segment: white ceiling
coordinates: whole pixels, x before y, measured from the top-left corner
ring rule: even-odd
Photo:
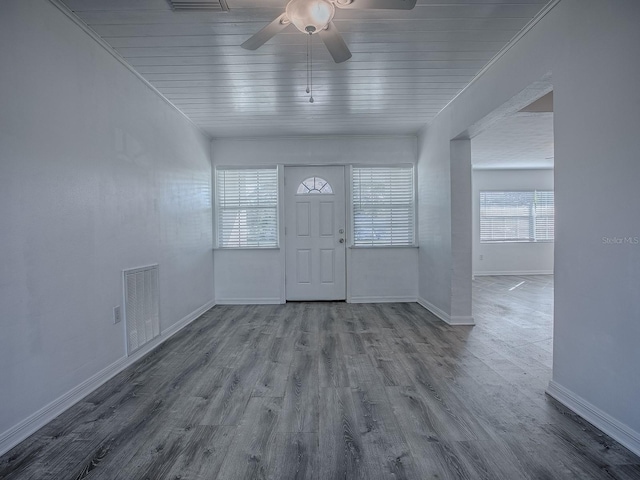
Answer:
[[[553,113],[518,113],[501,120],[471,140],[472,160],[473,167],[477,169],[520,169],[553,168],[554,160]]]
[[[214,137],[237,136],[334,134],[414,134],[426,125],[474,76],[502,48],[543,8],[548,0],[419,0],[414,10],[337,10],[334,22],[354,55],[347,63],[335,64],[322,44],[315,38],[313,50],[313,88],[315,103],[310,104],[306,92],[306,37],[291,26],[256,51],[243,50],[239,45],[284,11],[287,0],[227,0],[230,13],[196,12],[173,12],[166,0],[63,0],[65,4],[120,54],[138,72],[207,133]]]

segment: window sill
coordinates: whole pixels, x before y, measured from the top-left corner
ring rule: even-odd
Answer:
[[[360,245],[356,246],[352,245],[347,248],[352,249],[408,249],[417,249],[420,247],[417,245],[372,245],[374,246],[369,245],[365,246],[366,245]]]
[[[213,250],[216,251],[229,251],[250,250],[280,250],[280,246],[277,246],[273,247],[214,247]]]
[[[480,244],[483,245],[495,245],[516,244],[553,244],[555,240],[539,240],[535,241],[521,240],[497,240],[495,241],[481,241]]]

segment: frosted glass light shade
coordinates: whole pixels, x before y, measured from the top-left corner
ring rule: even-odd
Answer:
[[[317,33],[325,28],[333,18],[335,12],[335,8],[333,4],[327,0],[291,0],[287,5],[286,10],[286,14],[289,19],[301,32],[309,34]]]

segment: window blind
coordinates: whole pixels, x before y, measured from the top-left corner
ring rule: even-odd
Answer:
[[[536,241],[554,241],[554,191],[535,191],[535,207],[534,211],[535,217],[534,226],[535,230],[534,237]]]
[[[352,186],[354,246],[389,246],[414,245],[414,192],[413,167],[354,167],[352,171]]]
[[[217,224],[218,246],[223,247],[274,247],[278,245],[277,224],[277,192],[278,188],[277,171],[274,167],[269,169],[217,169]]]
[[[554,193],[550,191],[480,191],[480,242],[485,243],[522,242],[554,241]]]

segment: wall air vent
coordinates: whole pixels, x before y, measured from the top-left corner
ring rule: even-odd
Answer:
[[[169,0],[172,10],[179,12],[201,11],[222,12],[228,12],[229,10],[226,0]]]
[[[158,265],[143,267],[124,271],[124,292],[125,318],[127,341],[127,354],[131,354],[160,334],[159,309]]]

